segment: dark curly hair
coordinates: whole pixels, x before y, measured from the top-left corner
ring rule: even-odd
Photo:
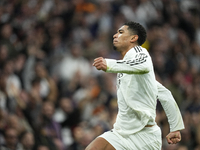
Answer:
[[[129,33],[134,34],[138,35],[138,44],[141,45],[146,41],[147,34],[145,28],[140,24],[136,22],[131,21],[129,22],[124,23],[124,25],[128,26],[128,30],[132,32]]]

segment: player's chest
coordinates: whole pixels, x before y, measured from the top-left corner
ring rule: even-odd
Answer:
[[[118,73],[117,76],[117,89],[118,89],[125,86],[129,84],[131,80],[130,79],[130,75],[123,73]]]

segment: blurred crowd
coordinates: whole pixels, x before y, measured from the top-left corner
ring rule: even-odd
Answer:
[[[163,146],[162,150],[200,150],[200,0],[0,0],[0,150],[82,150],[96,137],[106,131],[111,129],[117,113],[116,80],[116,74],[109,74],[102,71],[97,71],[92,65],[94,58],[101,56],[106,58],[121,59],[120,54],[114,51],[112,45],[112,36],[123,23],[127,21],[135,21],[141,23],[147,31],[148,36],[146,41],[142,46],[146,48],[152,57],[157,80],[167,87],[172,93],[182,113],[186,129],[181,131],[182,135],[182,140],[179,144],[173,145],[168,145],[166,141],[165,137],[169,132],[169,125],[165,114],[158,100],[156,121],[162,130]]]

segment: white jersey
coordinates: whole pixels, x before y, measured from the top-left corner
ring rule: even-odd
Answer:
[[[117,73],[117,87],[118,107],[119,109],[115,124],[114,125],[114,130],[122,135],[126,135],[135,133],[143,129],[147,125],[152,125],[156,124],[155,120],[156,114],[156,109],[157,99],[159,99],[167,115],[170,126],[170,131],[174,131],[184,129],[184,126],[181,115],[176,103],[171,94],[166,88],[156,81],[152,62],[151,58],[147,50],[140,46],[136,46],[129,50],[124,57],[123,60],[106,59],[107,67],[107,71],[105,72]]]

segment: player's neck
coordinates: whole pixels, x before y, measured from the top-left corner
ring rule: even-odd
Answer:
[[[136,46],[139,46],[137,45],[133,44],[135,45],[133,45],[126,50],[122,51],[121,50],[122,59],[123,59],[127,52],[131,49]]]
[[[123,51],[121,52],[122,58],[123,59],[126,54],[130,49],[129,49],[125,51]]]

